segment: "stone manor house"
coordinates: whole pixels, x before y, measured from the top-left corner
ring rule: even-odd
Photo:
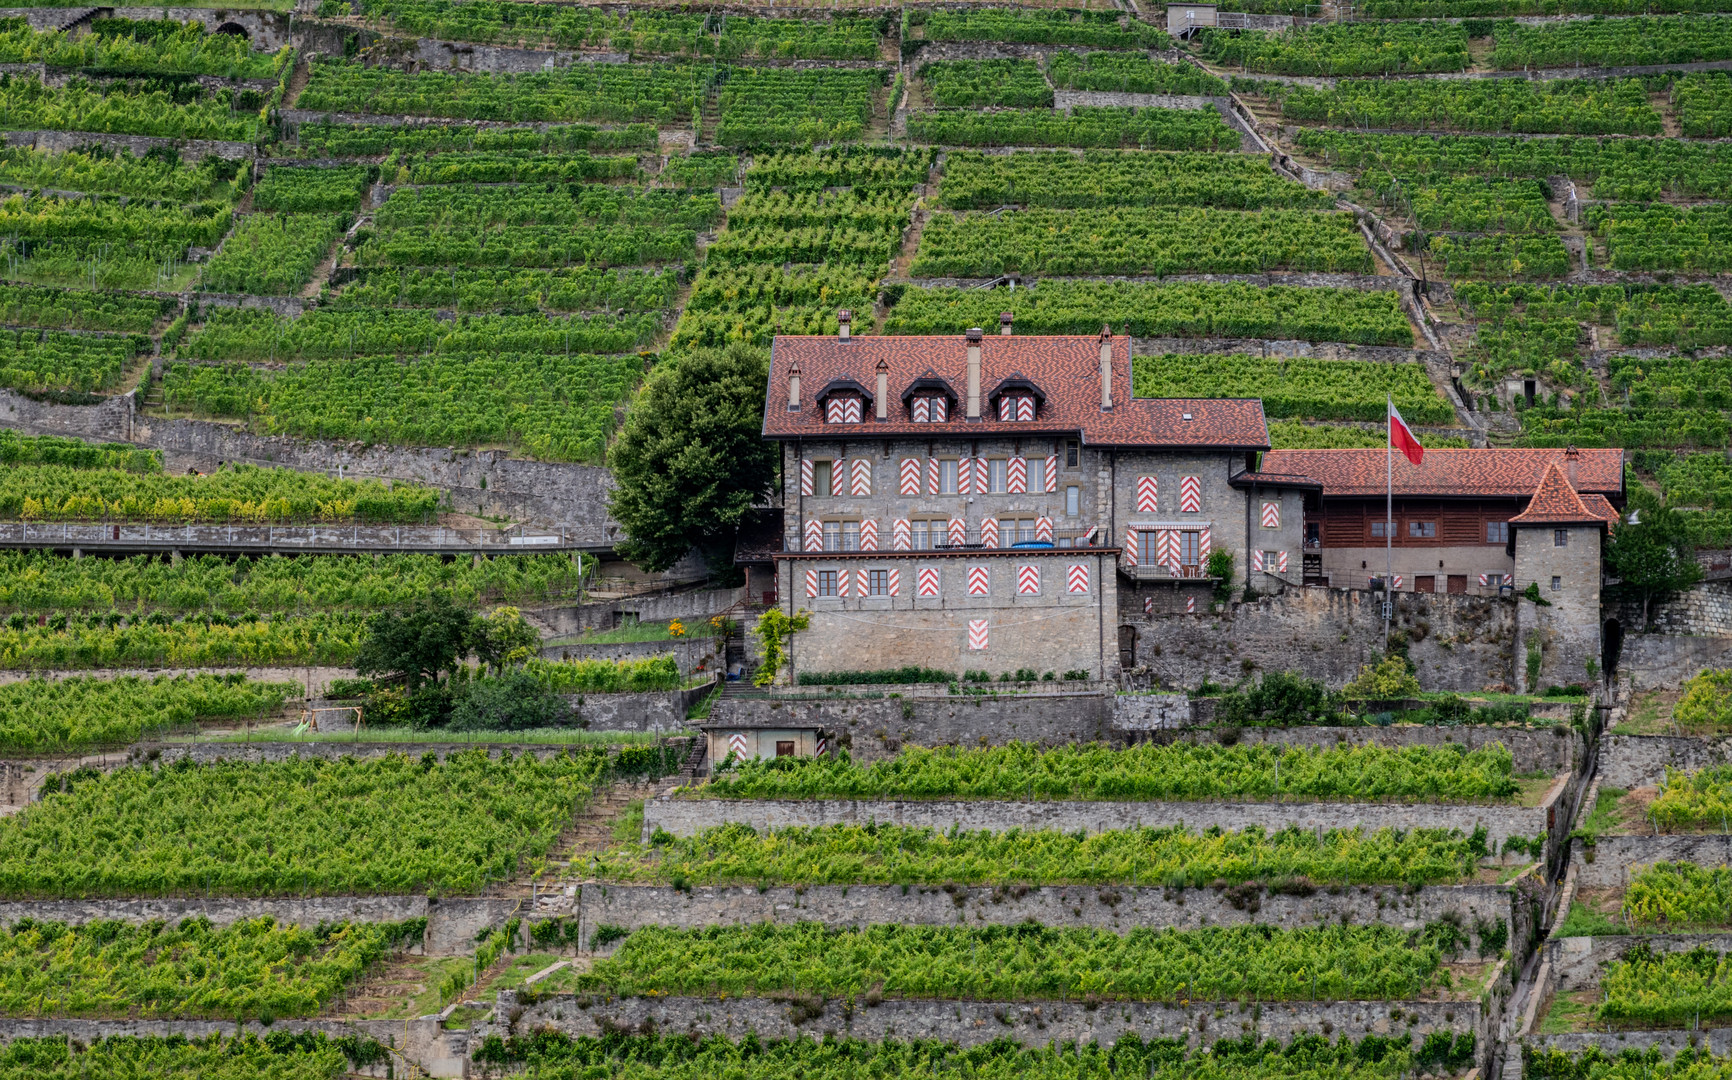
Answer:
[[[781,541],[749,559],[774,572],[774,600],[787,612],[810,611],[811,627],[794,638],[792,673],[920,666],[957,671],[1086,673],[1087,680],[1114,681],[1121,670],[1121,628],[1151,618],[1196,619],[1212,611],[1211,553],[1230,553],[1233,594],[1383,587],[1385,451],[1380,450],[1271,451],[1261,402],[1254,399],[1145,399],[1132,396],[1131,338],[1113,335],[1014,336],[1007,316],[998,335],[851,337],[845,311],[837,336],[778,336],[773,342],[764,435],[783,446]],[[1569,650],[1598,656],[1601,543],[1624,498],[1618,450],[1433,450],[1418,467],[1395,455],[1394,590],[1505,595],[1538,582]]]

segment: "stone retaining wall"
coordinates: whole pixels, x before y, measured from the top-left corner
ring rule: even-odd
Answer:
[[[1629,789],[1663,783],[1668,768],[1690,771],[1732,763],[1732,736],[1638,736],[1607,734],[1603,739],[1597,774],[1603,786]]]
[[[1683,861],[1709,865],[1732,865],[1732,835],[1631,835],[1601,836],[1597,842],[1595,862],[1589,864],[1578,854],[1573,861],[1578,888],[1623,888],[1645,867],[1659,861]],[[1601,754],[1602,768],[1607,755]]]
[[[99,145],[111,150],[126,150],[139,158],[152,148],[165,146],[177,148],[184,160],[197,161],[209,156],[231,159],[252,159],[257,155],[254,144],[240,142],[123,135],[87,132],[53,131],[0,131],[0,137],[8,146],[25,147],[51,153],[61,153],[84,146]]]
[[[689,626],[686,637],[656,641],[601,644],[585,644],[574,642],[555,642],[542,645],[540,655],[546,659],[560,661],[601,660],[611,662],[633,662],[670,654],[674,657],[682,675],[689,674],[701,666],[714,670],[723,645],[719,639],[700,635],[698,631],[709,628],[700,624]]]
[[[1132,351],[1135,356],[1170,354],[1244,354],[1280,357],[1299,357],[1334,360],[1354,360],[1393,363],[1450,363],[1452,358],[1447,353],[1386,346],[1360,345],[1348,343],[1315,343],[1299,340],[1153,337],[1132,339]]]
[[[1714,637],[1674,634],[1629,633],[1624,637],[1616,672],[1618,677],[1627,679],[1631,690],[1676,689],[1706,669],[1732,666],[1732,636]]]
[[[1650,633],[1720,637],[1732,637],[1732,581],[1717,580],[1701,582],[1669,600],[1653,605],[1649,613]],[[1612,613],[1628,631],[1642,629],[1642,612],[1640,603],[1626,602],[1612,608]]]
[[[577,725],[591,731],[694,735],[699,733],[684,723],[688,710],[712,690],[716,683],[712,681],[695,687],[670,691],[626,693],[599,693],[562,695],[572,707]]]
[[[1234,831],[1257,825],[1267,829],[1412,828],[1472,829],[1486,827],[1489,846],[1500,847],[1507,838],[1546,835],[1548,862],[1569,830],[1568,811],[1577,785],[1569,776],[1560,777],[1539,807],[1470,805],[1298,802],[1046,802],[931,800],[752,800],[664,798],[647,801],[644,808],[645,835],[659,828],[679,837],[732,822],[743,822],[760,831],[794,826],[817,827],[838,823],[864,824],[876,821],[923,828],[1004,831],[1015,828],[1097,832],[1155,826],[1217,827]]]

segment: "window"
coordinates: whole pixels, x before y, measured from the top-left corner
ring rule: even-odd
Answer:
[[[989,494],[1004,494],[1008,492],[1008,459],[992,459],[988,462],[989,470]]]
[[[1044,458],[1037,458],[1028,459],[1027,492],[1031,494],[1040,494],[1045,492]]]
[[[1018,519],[1014,521],[1007,519],[1001,523],[1010,542],[1019,543],[1033,542],[1036,538],[1036,524],[1034,519]]]
[[[1556,575],[1551,577],[1551,591],[1561,591],[1561,577]]]
[[[1184,531],[1179,533],[1180,562],[1182,566],[1193,567],[1200,565],[1200,545],[1201,533],[1196,531]]]
[[[822,597],[836,597],[838,593],[838,570],[820,570],[818,574],[818,581],[817,596]]]
[[[1078,517],[1080,512],[1080,489],[1077,485],[1067,486],[1065,493],[1065,512],[1068,517]]]
[[[1508,575],[1501,573],[1489,573],[1482,576],[1482,583],[1487,587],[1495,589],[1500,588],[1507,583]]]
[[[882,597],[891,595],[889,584],[889,570],[868,570],[868,596]]]
[[[860,523],[856,521],[845,521],[841,523],[841,550],[848,551],[860,551]]]
[[[823,525],[823,551],[838,551],[842,549],[841,532],[842,523],[838,521],[825,521]]]
[[[1281,553],[1277,551],[1262,551],[1263,565],[1264,573],[1274,574],[1279,572],[1280,566]]]
[[[1408,521],[1408,534],[1410,538],[1435,538],[1437,534],[1437,523],[1433,521]]]
[[[813,495],[827,497],[833,495],[832,481],[835,462],[827,460],[819,460],[814,462],[813,469]]]
[[[795,752],[795,743],[791,740],[778,740],[775,745],[776,747],[776,758],[794,756]]]
[[[1139,565],[1148,566],[1161,565],[1156,555],[1160,545],[1157,542],[1158,532],[1139,530],[1138,534],[1137,561]]]
[[[1371,536],[1374,538],[1385,538],[1391,534],[1387,530],[1387,526],[1392,523],[1381,520],[1371,522]]]
[[[1566,547],[1568,544],[1569,530],[1560,528],[1554,530],[1554,546],[1559,547]],[[1554,578],[1554,584],[1557,579]]]
[[[1079,467],[1080,455],[1080,448],[1078,440],[1067,440],[1065,453],[1066,457],[1066,468],[1075,468]]]
[[[939,462],[939,494],[950,495],[958,494],[958,461],[954,459],[944,459]]]
[[[911,418],[914,423],[941,423],[947,421],[947,409],[948,399],[942,396],[918,396],[911,399]]]
[[[942,536],[944,526],[942,522],[919,519],[910,521],[911,531],[911,545],[914,550],[921,550],[928,549],[931,545],[931,536]],[[929,535],[929,526],[933,528]]]
[[[1509,538],[1508,521],[1486,522],[1486,544],[1506,544]]]
[[[825,421],[834,424],[858,424],[862,422],[863,410],[863,403],[861,398],[853,396],[836,396],[828,399],[825,404]]]

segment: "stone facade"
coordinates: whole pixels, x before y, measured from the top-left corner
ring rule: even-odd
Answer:
[[[1523,676],[1523,689],[1533,692],[1544,686],[1595,681],[1602,661],[1601,616],[1601,572],[1603,525],[1558,527],[1548,526],[1515,528],[1515,591],[1519,594],[1535,583],[1549,607],[1524,599],[1517,600],[1517,634],[1521,646],[1515,658]],[[1532,663],[1537,648],[1539,659],[1537,667]]]
[[[1654,604],[1648,613],[1646,632],[1673,635],[1691,635],[1732,637],[1732,580],[1706,580],[1667,600]],[[1633,633],[1644,630],[1642,606],[1637,602],[1623,601],[1610,609],[1627,632]]]

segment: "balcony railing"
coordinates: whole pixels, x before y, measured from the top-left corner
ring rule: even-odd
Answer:
[[[1182,565],[1128,564],[1123,568],[1128,575],[1139,581],[1195,579],[1208,579],[1207,567],[1199,565]]]
[[[949,552],[1010,550],[1017,543],[1042,543],[1038,534],[1001,529],[995,538],[984,538],[978,526],[955,535],[947,531],[936,537],[930,534],[923,538],[911,532],[909,548],[904,549],[897,546],[893,527],[887,530],[881,529],[877,537],[876,553],[910,550],[916,551]],[[1085,540],[1094,530],[1073,529],[1061,530],[1055,529],[1050,536],[1054,548],[1073,549],[1095,546]],[[833,534],[825,536],[823,550],[840,554],[851,554],[863,551],[856,536],[846,532],[839,537]]]

